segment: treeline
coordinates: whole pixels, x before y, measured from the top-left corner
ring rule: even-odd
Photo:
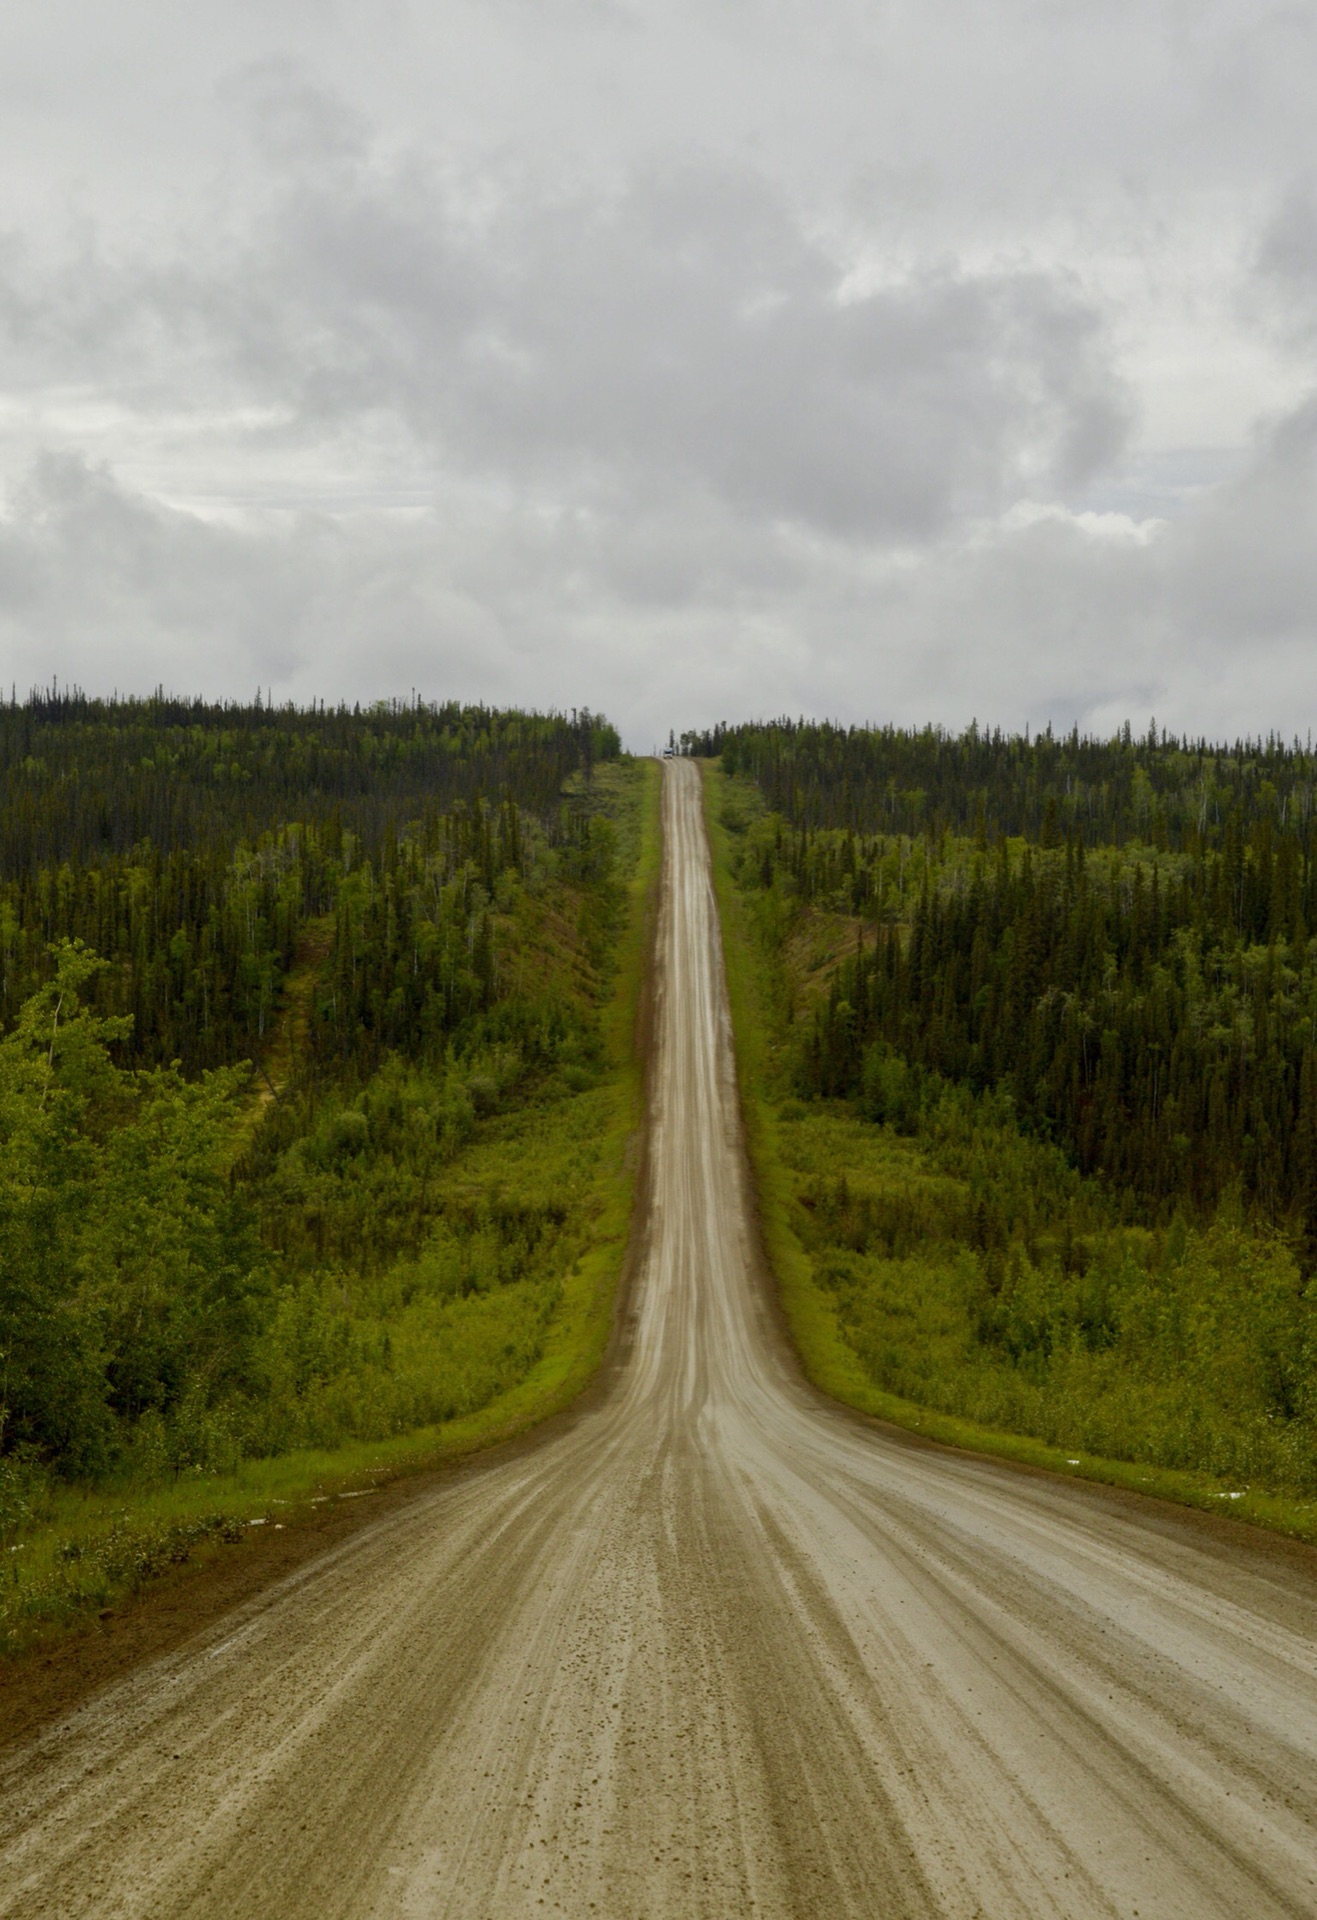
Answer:
[[[1272,738],[1225,746],[1175,737],[1153,725],[1140,739],[1127,726],[1112,740],[1069,734],[1009,735],[972,726],[958,736],[942,729],[844,728],[827,723],[784,720],[683,734],[687,751],[720,757],[724,771],[753,779],[769,807],[795,828],[936,836],[948,832],[982,838],[1021,837],[1046,847],[1071,839],[1089,847],[1134,842],[1188,852],[1221,848],[1267,823],[1275,845],[1292,840],[1308,867],[1313,842],[1317,751]]]
[[[977,1089],[1005,1088],[1022,1123],[1066,1146],[1076,1166],[1146,1198],[1209,1210],[1232,1185],[1273,1222],[1291,1215],[1317,1229],[1317,963],[1293,900],[1273,899],[1269,937],[1257,942],[1240,933],[1221,905],[1221,873],[1202,861],[1177,873],[1137,861],[1099,862],[1070,847],[1061,855],[1003,853],[945,888],[934,864],[905,925],[880,922],[837,971],[802,1047],[800,1081],[809,1092],[862,1096],[875,1117],[886,1117],[887,1054]]]
[[[1064,1147],[1073,1164],[1157,1211],[1209,1212],[1233,1187],[1260,1217],[1317,1233],[1317,940],[1317,869],[1301,804],[1307,756],[1267,747],[1254,758],[1217,756],[1240,773],[1219,829],[1197,820],[1154,845],[1127,834],[1120,845],[1093,847],[1073,820],[1065,837],[1045,830],[1034,844],[1006,833],[993,813],[972,833],[887,834],[864,813],[876,790],[870,776],[883,740],[895,742],[894,759],[931,748],[936,736],[885,734],[878,742],[832,732],[826,750],[840,768],[830,810],[858,815],[860,827],[817,828],[779,811],[763,815],[740,853],[743,883],[779,900],[779,914],[818,908],[856,922],[850,947],[800,1031],[797,1078],[803,1092],[860,1098],[873,1118],[898,1118],[921,1075],[1008,1094],[1021,1124]],[[1008,792],[1021,766],[1065,765],[1058,743],[1001,742],[1001,784]],[[1115,741],[1109,764],[1139,770],[1184,759],[1180,745]],[[768,803],[801,735],[786,730],[775,755],[756,731]],[[950,764],[991,768],[991,749],[977,737],[946,743]],[[1039,809],[1045,829],[1066,795],[1043,789]],[[846,741],[851,740],[856,780],[846,786]],[[743,768],[742,735],[729,754]],[[1252,783],[1258,764],[1277,777]]]
[[[800,1339],[822,1373],[833,1365],[811,1329],[832,1324],[857,1360],[868,1409],[907,1418],[913,1405],[1084,1454],[1218,1476],[1236,1500],[1252,1489],[1309,1498],[1317,1487],[1317,927],[1303,813],[1275,799],[1304,757],[1273,756],[1274,792],[1238,787],[1215,840],[1194,823],[1178,845],[1052,830],[1046,791],[1034,815],[1045,827],[1031,840],[968,808],[969,830],[886,831],[866,810],[864,777],[883,743],[858,742],[855,790],[826,793],[816,810],[770,808],[773,780],[712,772],[709,787],[735,887],[728,937],[748,941],[766,1037],[758,1091],[770,1099],[789,1221],[817,1293]],[[1001,742],[1003,790],[1033,757],[1032,742]],[[1154,749],[1116,740],[1112,760]],[[930,737],[889,735],[902,755]],[[794,751],[783,738],[777,775]]]
[[[563,717],[448,703],[382,702],[363,708],[182,701],[165,696],[107,701],[52,691],[0,706],[0,876],[16,880],[67,863],[80,868],[148,844],[160,853],[251,843],[295,818],[311,825],[336,821],[372,850],[391,819],[410,818],[426,803],[440,809],[505,793],[536,814],[552,811],[568,774],[619,754],[616,729],[587,710]]]
[[[618,755],[614,729],[587,712],[568,719],[456,706],[382,705],[365,711],[201,705],[165,700],[103,702],[54,693],[0,709],[0,1025],[12,1022],[21,1003],[50,975],[50,951],[59,940],[80,940],[109,962],[90,988],[97,1013],[132,1017],[127,1049],[136,1065],[178,1059],[191,1072],[260,1048],[303,922],[334,910],[348,876],[356,894],[392,884],[403,829],[427,860],[427,883],[443,888],[469,867],[488,898],[495,873],[535,858],[534,845],[566,843],[579,824],[561,808],[564,781]],[[462,1016],[471,994],[448,967],[450,1018]],[[517,825],[523,811],[537,824],[534,836]]]
[[[362,713],[197,707],[168,701],[99,703],[62,695],[0,709],[6,780],[27,826],[0,839],[0,1525],[11,1493],[46,1476],[219,1470],[247,1453],[389,1433],[480,1404],[532,1364],[583,1202],[557,1163],[554,1126],[542,1126],[545,1194],[532,1191],[536,1152],[520,1148],[521,1199],[450,1196],[442,1172],[475,1138],[481,1116],[594,1084],[601,1058],[597,1008],[625,901],[625,866],[634,849],[635,780],[601,720],[399,705]]]

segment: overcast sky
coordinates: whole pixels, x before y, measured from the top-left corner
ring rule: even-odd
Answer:
[[[684,725],[787,711],[881,720],[1114,727],[1127,717],[1224,736],[1317,723],[1317,1],[881,0],[233,0],[206,10],[153,0],[6,0],[0,42],[0,669],[21,690],[54,674],[90,688],[370,698],[397,693],[604,709],[638,749]]]

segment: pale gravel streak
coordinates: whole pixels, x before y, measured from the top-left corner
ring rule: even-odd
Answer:
[[[664,899],[659,935],[651,1232],[635,1298],[630,1353],[611,1393],[565,1432],[518,1456],[476,1465],[379,1520],[188,1647],[121,1682],[8,1760],[0,1816],[0,1916],[262,1916],[672,1916],[1106,1916],[1238,1920],[1317,1913],[1317,1602],[1303,1560],[1225,1544],[1174,1512],[890,1440],[818,1401],[797,1381],[756,1276],[718,933],[694,766],[666,768]]]

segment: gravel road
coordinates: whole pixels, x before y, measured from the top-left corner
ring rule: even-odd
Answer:
[[[888,1437],[811,1395],[785,1350],[756,1268],[697,769],[680,761],[665,770],[666,867],[659,939],[649,1235],[631,1299],[626,1351],[609,1391],[543,1442],[440,1479],[173,1654],[143,1667],[7,1758],[0,1787],[0,1916],[197,1916],[197,1920],[569,1916],[629,1920],[793,1916],[1230,1920],[1317,1914],[1317,1556],[1176,1510]]]

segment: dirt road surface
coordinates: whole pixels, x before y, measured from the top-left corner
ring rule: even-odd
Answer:
[[[740,1141],[720,949],[694,766],[667,769],[648,1243],[632,1295],[629,1349],[608,1394],[545,1442],[441,1480],[171,1655],[138,1670],[9,1757],[0,1786],[0,1915],[499,1920],[556,1913],[621,1920],[797,1916],[1227,1920],[1317,1915],[1317,1609],[1312,1556],[1157,1506],[889,1438],[812,1396],[785,1351],[757,1268]]]

